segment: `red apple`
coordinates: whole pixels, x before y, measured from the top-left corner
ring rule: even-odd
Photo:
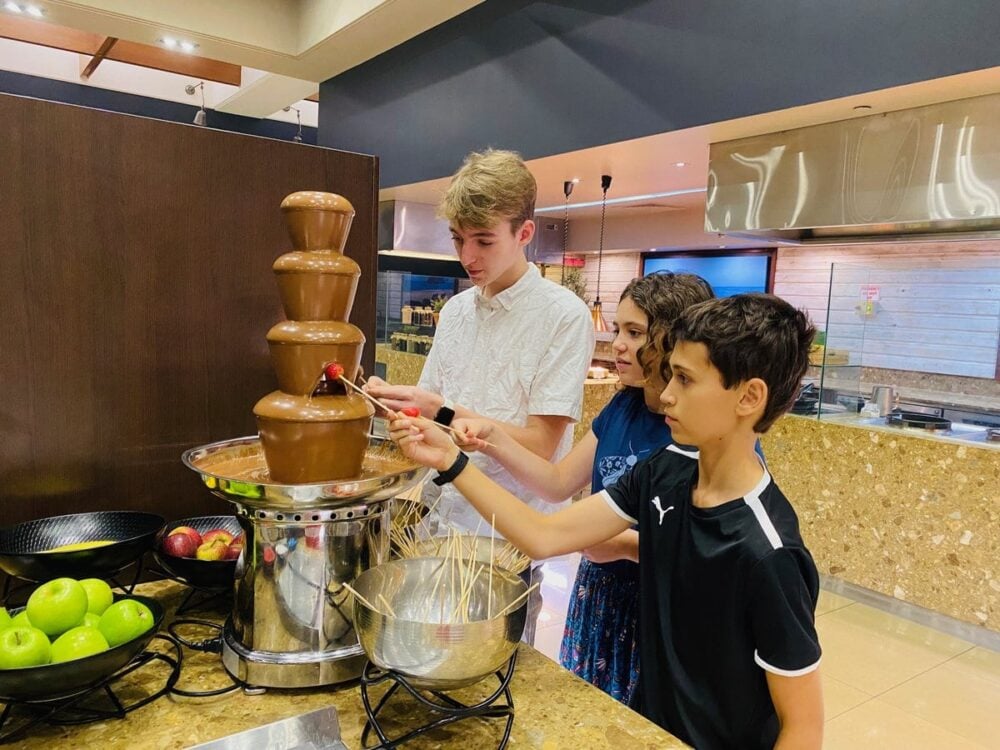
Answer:
[[[192,537],[184,533],[178,533],[169,535],[163,539],[161,547],[166,554],[177,557],[189,558],[194,557],[200,545],[195,542]]]
[[[227,545],[233,541],[233,535],[227,530],[219,528],[215,528],[205,532],[202,536],[202,543],[205,544],[220,539]]]
[[[238,558],[243,549],[243,544],[234,542],[227,546],[223,558],[225,560],[234,560]]]
[[[213,541],[205,542],[196,549],[196,558],[200,560],[215,561],[223,559],[228,546],[226,542],[217,539]]]
[[[183,534],[191,538],[196,548],[201,545],[204,541],[198,531],[191,527],[187,526],[178,526],[169,532],[168,537],[178,534]]]

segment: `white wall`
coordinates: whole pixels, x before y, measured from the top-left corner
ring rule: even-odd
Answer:
[[[808,312],[817,326],[827,331],[828,347],[851,351],[851,365],[987,378],[995,378],[1000,337],[1000,241],[976,242],[779,248],[775,276],[775,293]],[[874,313],[866,318],[862,309],[862,287],[871,285],[879,290]],[[831,292],[830,319],[827,315],[827,294]],[[830,291],[831,265],[835,267]]]

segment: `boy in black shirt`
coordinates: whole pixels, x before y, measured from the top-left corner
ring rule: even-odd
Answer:
[[[452,481],[486,519],[495,515],[497,529],[528,556],[541,559],[592,546],[638,523],[640,539],[641,712],[696,748],[819,748],[822,743],[823,713],[818,667],[820,650],[813,622],[819,582],[815,566],[801,539],[795,514],[754,452],[755,439],[792,405],[803,375],[814,330],[806,316],[775,296],[751,294],[704,302],[685,310],[672,329],[671,378],[660,399],[675,443],[697,447],[693,452],[672,446],[639,463],[619,484],[547,517],[532,510],[470,466],[450,438],[426,420],[401,419],[392,423],[393,436],[408,456],[441,472],[438,481]]]

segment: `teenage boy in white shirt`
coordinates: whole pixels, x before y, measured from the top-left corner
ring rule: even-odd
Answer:
[[[449,223],[458,258],[475,286],[451,298],[442,309],[434,341],[417,386],[393,386],[378,378],[369,378],[365,390],[396,411],[415,406],[425,416],[447,425],[456,417],[490,419],[519,443],[546,460],[557,461],[570,450],[573,424],[581,416],[584,382],[594,348],[594,333],[588,307],[572,292],[543,278],[537,268],[526,260],[524,250],[534,236],[535,180],[517,153],[492,149],[470,154],[452,179],[439,210]],[[481,526],[480,516],[452,486],[444,486],[438,500],[435,492],[426,493],[424,502],[437,503],[437,516],[442,528],[470,532]],[[551,504],[522,485],[496,461],[478,452],[471,459],[486,475],[544,514],[557,510],[563,503]],[[532,598],[524,639],[531,644],[541,597]],[[532,582],[540,581],[540,571],[535,571]]]

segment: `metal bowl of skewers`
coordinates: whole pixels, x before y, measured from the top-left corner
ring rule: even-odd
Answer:
[[[529,589],[517,575],[494,565],[456,555],[394,560],[364,571],[354,582],[354,624],[361,646],[374,666],[403,675],[414,688],[432,690],[455,689],[476,683],[502,668],[514,652],[524,629]]]

